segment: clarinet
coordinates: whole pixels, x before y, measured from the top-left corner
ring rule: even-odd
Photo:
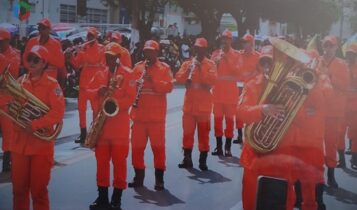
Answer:
[[[133,105],[134,108],[137,108],[138,106],[139,101],[142,91],[144,84],[144,79],[147,73],[148,63],[146,59],[145,64],[145,65],[144,69],[140,78],[137,82],[137,92],[134,104]]]
[[[220,49],[220,53],[219,58],[215,60],[215,61],[217,68],[223,58],[225,54],[224,49],[223,51],[223,46],[221,46]]]
[[[194,57],[192,60],[192,62],[189,67],[188,69],[189,73],[187,81],[187,83],[191,83],[192,82],[192,78],[194,70],[195,69],[198,64],[199,66],[199,60],[198,62],[197,57]]]

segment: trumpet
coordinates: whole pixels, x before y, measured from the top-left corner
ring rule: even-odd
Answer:
[[[145,60],[145,66],[143,71],[139,80],[137,80],[137,92],[135,100],[133,106],[134,108],[138,108],[138,105],[139,101],[142,91],[144,84],[144,79],[147,75],[148,62],[149,61]]]
[[[66,54],[77,54],[79,50],[80,50],[84,49],[87,45],[92,43],[96,41],[96,39],[94,39],[83,43],[82,44],[67,48],[63,53]]]
[[[7,111],[0,109],[0,115],[3,115],[8,118],[23,129],[31,125],[32,120],[40,118],[48,113],[50,109],[47,105],[31,93],[22,87],[12,76],[9,71],[9,65],[4,72],[0,77],[0,89],[6,92],[14,98],[7,106]],[[62,128],[62,122],[56,124],[51,128],[45,128],[34,131],[33,135],[43,140],[50,141],[54,140],[59,134]]]

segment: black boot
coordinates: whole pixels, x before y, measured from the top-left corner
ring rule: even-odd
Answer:
[[[326,210],[326,207],[323,201],[323,195],[325,187],[325,185],[323,184],[317,184],[316,187],[315,192],[316,190],[316,201],[318,206],[317,210]]]
[[[351,168],[355,170],[357,170],[357,153],[352,153],[351,160]]]
[[[301,205],[303,201],[302,198],[301,183],[300,181],[296,181],[294,184],[294,188],[296,197],[296,199],[294,207],[297,208],[301,209]]]
[[[242,144],[243,143],[243,139],[242,128],[239,128],[238,130],[238,134],[237,139],[232,142],[235,144]]]
[[[349,140],[349,146],[345,152],[346,155],[351,155],[352,151],[351,153],[352,140]]]
[[[328,185],[333,188],[338,188],[338,185],[335,179],[334,172],[334,168],[328,168],[327,174],[328,178]]]
[[[346,166],[344,152],[343,150],[338,150],[339,160],[339,161],[336,167],[339,168],[346,168]]]
[[[3,159],[2,172],[9,172],[11,169],[11,152],[9,151],[5,151],[3,155]]]
[[[136,188],[143,187],[143,185],[145,174],[145,169],[135,169],[135,176],[132,182],[128,184],[128,187],[132,188]]]
[[[193,167],[192,156],[192,149],[184,149],[184,158],[180,164],[178,164],[178,167],[181,168],[191,168]]]
[[[114,188],[113,193],[111,198],[110,209],[111,210],[122,210],[121,207],[121,199],[123,190],[118,188]]]
[[[232,157],[231,148],[232,138],[226,138],[225,147],[225,156],[228,157]]]
[[[211,153],[212,155],[217,156],[223,156],[222,143],[223,145],[222,141],[222,137],[216,137],[216,147],[214,151],[214,152]]]
[[[164,170],[159,169],[155,169],[155,190],[160,191],[164,190]]]
[[[89,207],[90,210],[108,210],[110,206],[109,204],[108,193],[108,187],[102,187],[98,186],[98,196],[97,198]]]
[[[84,144],[87,134],[87,132],[86,128],[81,128],[81,131],[80,136],[79,136],[75,139],[75,143]]]
[[[199,162],[199,168],[203,171],[204,171],[208,170],[207,163],[206,165],[207,157],[207,153],[209,152],[202,152],[200,153]]]

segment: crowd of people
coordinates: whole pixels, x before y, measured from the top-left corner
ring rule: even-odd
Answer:
[[[101,44],[98,40],[98,30],[92,26],[87,28],[87,41],[80,43],[60,42],[50,36],[51,22],[45,18],[38,22],[39,35],[24,42],[21,52],[10,45],[11,35],[6,29],[0,28],[0,108],[0,120],[3,138],[3,171],[11,171],[13,188],[13,210],[30,209],[30,191],[34,210],[50,209],[47,189],[54,160],[54,141],[57,135],[51,135],[62,122],[65,110],[64,93],[68,79],[67,75],[78,75],[78,105],[80,134],[74,142],[85,146],[94,139],[94,149],[97,167],[96,184],[98,188],[98,197],[88,208],[92,210],[106,209],[121,210],[122,194],[127,187],[138,188],[143,186],[146,168],[144,154],[149,140],[154,157],[155,179],[155,191],[165,190],[164,177],[166,168],[165,131],[167,104],[166,97],[173,89],[175,84],[184,86],[186,90],[182,112],[182,138],[183,160],[178,163],[178,168],[191,168],[195,165],[191,159],[196,129],[198,134],[199,167],[203,172],[208,170],[207,159],[211,150],[209,137],[212,113],[214,122],[215,147],[210,155],[232,157],[231,149],[232,143],[243,144],[240,163],[244,167],[242,200],[244,210],[253,210],[259,205],[266,205],[268,209],[291,209],[295,206],[305,210],[326,210],[323,198],[325,183],[324,172],[327,167],[327,185],[332,188],[339,188],[334,172],[336,167],[345,168],[345,133],[352,141],[350,148],[352,170],[357,170],[357,102],[357,44],[352,44],[346,47],[346,55],[343,59],[336,56],[340,43],[335,36],[326,36],[320,41],[321,50],[296,48],[281,39],[274,45],[270,39],[257,48],[254,36],[247,33],[239,42],[241,50],[233,49],[233,34],[227,29],[219,35],[217,47],[210,50],[210,43],[203,37],[170,38],[182,61],[173,75],[172,67],[159,59],[161,55],[160,41],[148,40],[138,44],[132,55],[123,44],[123,36],[117,32],[108,33]],[[289,57],[297,63],[291,71],[296,75],[308,65],[312,74],[312,86],[304,89],[304,97],[289,126],[274,149],[264,153],[253,145],[253,138],[243,134],[243,128],[263,122],[268,118],[275,123],[293,115],[285,109],[291,101],[281,104],[273,104],[271,98],[262,98],[269,83],[274,83],[273,76],[277,66],[276,59]],[[24,101],[15,96],[26,92],[36,97],[34,103],[41,107],[46,106],[46,111],[39,114],[35,112],[33,107],[28,107],[29,98]],[[132,181],[127,183],[127,158],[131,144],[132,165],[136,173]],[[88,100],[93,113],[92,127],[88,129],[86,115]],[[292,55],[292,51],[307,57],[309,62],[302,62]],[[108,115],[107,109],[108,101],[114,101],[114,111]],[[18,82],[9,90],[9,74]],[[10,119],[5,113],[15,110],[19,116]],[[110,183],[110,162],[113,163],[113,184]],[[30,119],[26,124],[18,123],[23,115]],[[114,189],[110,200],[108,191],[111,185]],[[292,60],[285,59],[280,65],[288,65]],[[244,89],[237,87],[238,81],[244,83]],[[233,140],[235,128],[238,134],[237,140]],[[260,190],[275,192],[262,194]]]

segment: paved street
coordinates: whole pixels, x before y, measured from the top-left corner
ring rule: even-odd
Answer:
[[[176,88],[168,97],[168,110],[166,130],[167,171],[165,175],[165,186],[167,190],[160,192],[154,191],[154,179],[153,156],[149,147],[146,151],[145,158],[147,167],[145,181],[145,188],[138,190],[128,189],[124,191],[122,202],[123,209],[170,209],[174,210],[185,209],[190,209],[241,210],[241,191],[242,169],[239,164],[240,146],[234,144],[232,150],[234,158],[220,158],[209,155],[208,160],[209,171],[201,172],[198,168],[198,160],[197,141],[193,153],[194,169],[190,170],[178,169],[177,164],[182,160],[181,141],[182,137],[181,118],[181,108],[183,101],[184,89]],[[79,134],[78,117],[75,100],[67,100],[67,111],[65,117],[64,127],[55,148],[55,154],[56,166],[53,170],[49,190],[52,210],[86,210],[91,202],[96,198],[96,184],[95,180],[96,166],[94,153],[73,143],[73,138]],[[336,191],[328,189],[324,197],[327,209],[344,210],[357,210],[357,171],[337,169],[336,173],[338,182],[342,188]],[[12,191],[9,174],[0,174],[0,210],[12,210]],[[132,180],[134,173],[131,164],[131,158],[129,153],[128,164],[128,181]],[[215,146],[213,132],[211,132],[211,151]],[[346,156],[348,168],[350,156]]]

